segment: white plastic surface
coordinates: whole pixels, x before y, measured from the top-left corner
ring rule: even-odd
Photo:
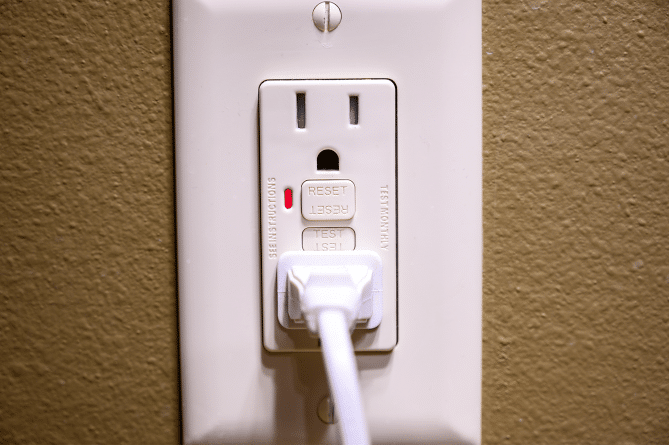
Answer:
[[[286,289],[280,276],[277,283],[277,260],[283,253],[303,250],[303,230],[325,227],[349,228],[355,232],[355,251],[374,251],[380,256],[383,267],[383,299],[378,298],[375,316],[367,322],[357,325],[352,345],[356,351],[389,351],[397,344],[397,272],[395,267],[398,247],[396,232],[396,85],[388,79],[345,79],[341,80],[266,80],[259,87],[259,112],[262,242],[261,246],[263,281],[263,330],[265,347],[272,351],[319,351],[318,339],[308,333],[303,323],[295,323],[288,314],[285,296]],[[324,149],[337,153],[338,169],[318,169],[317,159]],[[297,94],[304,94],[304,128],[300,128]],[[294,206],[288,210],[283,200],[286,188],[293,190]],[[356,124],[351,123],[351,95],[357,98]]]
[[[261,298],[258,109],[258,85],[266,79],[389,78],[397,84],[398,250],[399,337],[391,353],[358,354],[356,358],[365,411],[374,443],[480,443],[481,317],[481,4],[470,0],[375,0],[337,1],[343,15],[338,29],[326,34],[314,27],[311,14],[316,2],[297,0],[174,0],[176,167],[179,310],[184,444],[249,443],[259,444],[338,443],[336,426],[320,422],[316,409],[328,392],[322,358],[316,353],[270,353],[263,347]]]

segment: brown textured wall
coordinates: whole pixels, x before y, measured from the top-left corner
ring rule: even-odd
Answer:
[[[485,443],[544,444],[669,444],[669,3],[665,1],[607,1],[585,2],[537,0],[511,1],[485,0],[483,19],[485,209],[483,423]]]
[[[179,435],[178,414],[171,104],[170,18],[168,1],[8,1],[0,1],[0,357],[0,444],[70,444],[177,443]]]
[[[484,0],[484,340],[483,435],[485,444],[669,444],[669,5],[664,0],[587,2],[536,0]],[[6,1],[0,4],[0,443],[161,443],[179,443],[171,114],[169,1]]]

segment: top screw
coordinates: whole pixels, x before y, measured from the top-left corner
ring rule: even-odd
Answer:
[[[313,21],[316,27],[323,32],[330,32],[337,28],[341,21],[342,16],[340,8],[334,3],[329,1],[325,1],[318,4],[314,9],[312,13]]]

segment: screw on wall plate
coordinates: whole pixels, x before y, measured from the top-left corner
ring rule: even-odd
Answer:
[[[318,4],[314,9],[312,13],[313,21],[315,25],[320,31],[327,32],[333,31],[340,24],[342,16],[340,8],[334,3],[329,1],[325,1]]]
[[[334,424],[337,420],[335,416],[335,409],[334,404],[332,400],[329,396],[325,396],[321,401],[318,406],[317,411],[318,416],[321,421],[327,424]]]

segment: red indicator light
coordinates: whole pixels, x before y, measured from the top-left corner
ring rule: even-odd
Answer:
[[[288,188],[286,188],[284,192],[284,196],[285,206],[286,209],[291,209],[293,204],[293,198],[292,189]]]

